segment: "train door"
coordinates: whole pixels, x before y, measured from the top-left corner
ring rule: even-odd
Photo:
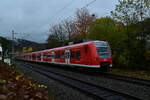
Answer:
[[[41,61],[43,61],[43,52],[41,52]]]
[[[65,50],[65,63],[70,64],[70,50],[66,49],[68,50]]]
[[[84,64],[89,65],[90,65],[91,60],[92,56],[90,56],[90,54],[89,50],[90,52],[89,47],[88,45],[85,45],[83,49],[83,54],[84,58],[83,56],[84,60],[83,59],[84,63]]]
[[[51,56],[52,54],[52,64],[55,60],[55,52],[53,50]]]
[[[38,61],[38,54],[36,52],[36,56],[35,60]]]

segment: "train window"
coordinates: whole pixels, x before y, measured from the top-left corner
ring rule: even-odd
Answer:
[[[70,53],[69,52],[65,52],[65,58],[70,58]]]
[[[76,51],[76,54],[75,59],[80,59],[81,58],[80,53],[80,51]]]
[[[94,42],[95,46],[98,47],[104,46],[108,46],[108,43],[106,42]]]
[[[88,51],[88,45],[85,45],[84,50],[86,54]]]
[[[71,59],[75,58],[75,52],[73,51],[71,51],[71,57],[70,55]]]
[[[58,52],[54,53],[56,54],[55,58],[58,58]]]
[[[65,52],[65,58],[68,58],[68,54],[69,53]]]
[[[64,59],[64,52],[62,52],[60,56],[60,58]]]
[[[31,56],[34,58],[36,58],[36,56],[34,55]]]
[[[43,54],[43,58],[46,58],[46,56],[47,55]]]
[[[55,54],[56,53],[52,52],[51,56],[54,60],[55,56]]]
[[[31,56],[29,54],[29,59],[31,59]]]
[[[98,53],[98,56],[102,58],[109,58],[110,56],[110,48],[108,43],[106,42],[94,42],[95,45]]]
[[[108,47],[96,47],[98,52],[99,57],[104,58],[109,58],[110,56],[110,48]]]
[[[51,58],[53,56],[50,54],[45,54],[44,53],[43,58]]]
[[[39,54],[38,53],[37,58],[41,58],[41,54]]]
[[[60,58],[60,53],[58,52],[56,52],[56,54],[55,58]]]
[[[52,58],[55,58],[55,55],[53,53]]]
[[[58,58],[62,57],[61,56],[60,50],[58,53]]]
[[[46,55],[47,58],[51,58],[51,55]]]

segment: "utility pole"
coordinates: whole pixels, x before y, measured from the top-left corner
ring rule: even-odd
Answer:
[[[13,61],[13,56],[15,52],[13,51],[15,51],[14,48],[14,43],[15,37],[14,39],[14,34],[18,34],[13,31],[15,30],[12,30],[12,46],[11,59],[11,64]]]
[[[12,57],[14,53],[14,34],[15,34],[13,29],[12,32]]]

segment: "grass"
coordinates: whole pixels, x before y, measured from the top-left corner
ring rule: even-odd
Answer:
[[[150,80],[150,72],[139,70],[130,70],[116,69],[112,69],[112,71],[110,73],[114,74],[127,76],[132,77],[144,79]]]

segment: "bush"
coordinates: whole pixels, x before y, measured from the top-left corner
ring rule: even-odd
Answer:
[[[147,69],[150,70],[150,50],[146,51],[145,53],[146,65]]]

